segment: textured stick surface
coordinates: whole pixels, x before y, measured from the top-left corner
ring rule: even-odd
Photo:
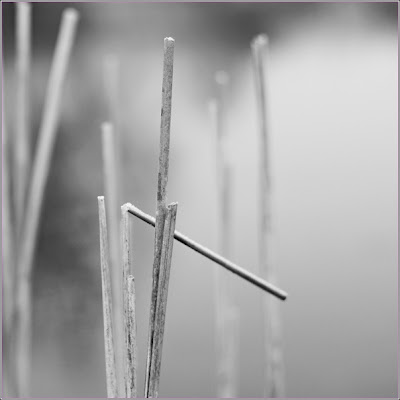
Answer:
[[[224,271],[216,269],[215,277],[216,319],[216,339],[217,373],[218,378],[217,394],[218,398],[236,398],[236,383],[238,379],[238,357],[239,341],[238,320],[239,314],[234,302],[233,282],[231,276],[225,276]],[[230,233],[232,229],[231,223],[232,219],[232,194],[233,172],[227,149],[227,142],[228,136],[226,103],[229,80],[228,73],[219,70],[215,76],[219,94],[215,115],[217,188],[219,211],[219,247],[222,254],[227,257],[231,257],[231,242]]]
[[[153,342],[152,360],[149,381],[149,388],[148,397],[157,398],[158,396],[160,378],[162,351],[165,324],[168,290],[170,273],[173,247],[177,208],[177,203],[172,203],[167,208],[167,212],[164,227],[164,232],[162,246],[160,269],[158,284],[156,309],[155,316],[155,332]]]
[[[133,274],[132,250],[131,241],[130,218],[126,205],[121,206],[121,224],[120,229],[122,252],[122,263],[123,267],[122,272],[122,278],[124,290],[124,298],[123,296],[124,304],[124,310],[126,310],[127,302],[126,303],[127,297],[125,296],[127,285],[127,277]]]
[[[101,266],[102,288],[104,331],[105,359],[106,369],[107,398],[117,398],[118,396],[116,370],[115,353],[114,349],[113,330],[112,289],[111,288],[109,262],[109,252],[107,227],[105,201],[103,196],[99,196],[98,199],[99,221],[100,239],[100,254]]]
[[[122,253],[123,275],[123,292],[124,316],[125,338],[125,348],[124,363],[125,369],[124,373],[125,379],[125,398],[137,397],[137,379],[136,375],[137,365],[136,357],[137,353],[136,346],[136,330],[135,307],[135,291],[133,273],[132,244],[130,217],[126,206],[121,206],[121,239]]]
[[[127,279],[127,299],[126,322],[126,335],[127,339],[126,346],[126,398],[137,398],[137,360],[136,321],[135,298],[135,285],[133,276],[129,275]]]
[[[110,260],[111,282],[113,298],[114,312],[113,317],[114,319],[116,355],[117,374],[119,391],[122,393],[124,386],[123,377],[124,365],[123,356],[124,338],[123,315],[123,306],[122,301],[123,297],[122,280],[122,276],[119,247],[119,203],[118,166],[116,151],[116,139],[114,127],[111,123],[103,123],[101,127],[102,133],[103,171],[104,175],[104,186],[106,202],[108,230],[109,234],[108,236],[110,251]]]
[[[9,140],[8,133],[5,121],[5,116],[3,113],[2,126],[2,143],[3,147],[2,170],[2,255],[3,277],[3,322],[2,329],[4,343],[6,340],[7,346],[3,346],[3,355],[4,359],[3,364],[4,370],[3,393],[6,393],[10,397],[15,395],[15,378],[13,357],[11,357],[13,345],[13,322],[12,318],[14,303],[15,265],[14,249],[15,241],[14,232],[11,215],[10,170],[9,151]]]
[[[164,53],[163,74],[160,137],[159,167],[158,174],[157,201],[154,250],[153,277],[151,299],[148,347],[145,382],[145,397],[148,397],[149,387],[149,382],[152,358],[153,341],[155,326],[155,312],[160,264],[166,209],[167,186],[169,161],[170,133],[172,98],[173,69],[174,47],[174,39],[170,38],[164,38]]]
[[[42,121],[40,126],[36,152],[33,164],[23,228],[21,235],[21,243],[20,256],[18,260],[18,278],[16,310],[18,323],[16,331],[16,356],[19,396],[28,397],[29,393],[31,361],[31,276],[33,265],[33,261],[43,197],[49,173],[51,158],[56,137],[63,84],[71,51],[78,19],[78,12],[72,9],[68,9],[63,12],[60,30],[52,63],[43,112]]]
[[[16,3],[16,100],[14,152],[14,194],[17,238],[19,238],[23,217],[27,184],[29,179],[30,157],[29,116],[29,82],[31,59],[31,5],[28,3]]]
[[[266,72],[265,58],[268,50],[268,39],[266,35],[258,35],[251,43],[255,81],[259,124],[260,146],[260,173],[259,226],[259,273],[266,279],[272,282],[276,282],[276,266],[271,260],[272,241],[271,212],[271,182],[268,119],[267,111]],[[282,350],[280,321],[278,305],[274,303],[272,299],[263,298],[264,333],[265,369],[265,381],[264,396],[269,397],[284,397],[284,370]]]
[[[285,300],[288,296],[286,292],[234,263],[191,239],[176,230],[174,233],[174,238],[188,247],[213,261],[223,267],[265,291],[273,295],[281,300]],[[155,226],[155,218],[145,213],[130,203],[125,204],[131,214],[137,217],[150,225]]]

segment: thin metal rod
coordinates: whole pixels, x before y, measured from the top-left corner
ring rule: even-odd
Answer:
[[[174,231],[174,238],[187,246],[225,268],[258,287],[282,300],[286,299],[288,295],[286,292],[259,277],[209,249],[203,246],[177,231]],[[145,222],[155,227],[155,218],[145,213],[130,203],[126,203],[124,206],[128,208],[128,212]]]

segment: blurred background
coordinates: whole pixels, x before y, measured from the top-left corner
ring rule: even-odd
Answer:
[[[274,258],[279,270],[279,286],[290,293],[287,301],[281,304],[288,397],[396,397],[397,389],[397,51],[397,3],[152,3],[34,3],[33,14],[31,109],[32,155],[34,149],[51,61],[62,10],[73,5],[81,15],[63,96],[59,130],[44,202],[34,269],[32,396],[37,397],[106,397],[97,198],[103,191],[100,124],[108,118],[103,85],[104,56],[111,54],[120,59],[118,102],[122,202],[131,202],[154,216],[156,200],[163,50],[163,37],[171,36],[176,39],[168,200],[179,202],[177,229],[211,249],[217,249],[218,214],[215,152],[216,140],[207,104],[216,93],[214,73],[225,69],[231,77],[228,107],[229,152],[234,168],[234,194],[232,230],[233,260],[248,270],[256,271],[257,256],[258,136],[254,81],[249,42],[257,33],[265,32],[270,36],[269,95],[273,192]],[[176,242],[174,249],[163,352],[160,397],[216,397],[214,331],[213,272],[219,267]],[[235,281],[235,302],[240,310],[240,334],[239,397],[263,396],[261,296],[267,295],[238,277]],[[134,250],[138,316],[139,382],[143,388],[149,311],[154,230],[140,221],[134,221]],[[3,34],[4,108],[10,134],[14,130],[15,44],[15,4],[3,3]]]

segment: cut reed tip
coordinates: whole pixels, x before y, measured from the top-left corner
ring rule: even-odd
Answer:
[[[218,108],[218,103],[216,99],[212,99],[208,101],[208,109],[210,113],[216,113]]]
[[[112,130],[113,126],[111,122],[103,122],[101,125],[101,127],[102,131],[106,131],[108,132]]]
[[[222,85],[227,85],[229,82],[229,76],[227,72],[223,71],[217,71],[215,75],[215,80],[217,84]]]
[[[123,214],[129,211],[129,209],[133,206],[129,203],[126,203],[122,205],[121,208],[121,213]]]
[[[104,196],[99,196],[97,197],[98,201],[99,202],[103,202],[104,200]]]
[[[111,68],[117,68],[119,65],[120,64],[119,59],[116,54],[112,53],[108,53],[104,55],[104,61],[105,65]]]
[[[259,34],[252,40],[251,45],[254,48],[259,48],[267,46],[269,42],[269,39],[267,35],[265,34]]]
[[[63,18],[67,19],[72,22],[76,22],[77,21],[79,17],[79,13],[76,9],[72,8],[68,8],[64,10],[63,14]]]
[[[19,2],[17,3],[16,4],[16,8],[17,6],[20,10],[24,10],[22,12],[26,11],[30,11],[31,7],[30,3],[24,2]]]
[[[177,202],[173,202],[167,205],[167,209],[169,209],[169,210],[174,208],[178,206],[178,203]]]
[[[172,37],[166,37],[165,39],[164,37],[164,42],[167,43],[173,44],[175,41]]]

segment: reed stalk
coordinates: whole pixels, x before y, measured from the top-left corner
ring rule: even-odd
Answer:
[[[239,314],[234,302],[233,283],[230,276],[225,276],[219,268],[215,273],[216,323],[217,373],[219,378],[217,391],[218,397],[223,398],[237,397],[237,389],[238,373],[239,327],[238,320]],[[222,254],[227,257],[231,257],[231,241],[230,234],[231,230],[233,199],[232,193],[233,171],[229,158],[227,143],[229,139],[227,124],[226,100],[229,82],[229,75],[223,71],[218,71],[215,77],[219,94],[215,109],[216,157],[216,169],[219,210],[219,247]]]
[[[163,72],[162,95],[160,138],[159,166],[158,175],[157,198],[156,221],[155,231],[154,250],[153,275],[151,298],[149,332],[145,382],[145,397],[150,397],[150,374],[153,368],[152,363],[153,357],[152,353],[154,346],[153,344],[155,332],[155,318],[157,298],[158,283],[160,267],[165,218],[166,214],[166,203],[169,160],[170,134],[172,99],[173,70],[174,48],[175,40],[171,38],[164,38],[164,55]]]
[[[16,231],[17,238],[19,238],[23,220],[27,187],[29,179],[30,161],[30,136],[29,121],[30,107],[29,94],[31,62],[31,4],[20,2],[16,4],[16,100],[15,127],[14,150],[14,169],[15,176],[14,183],[14,192]]]
[[[268,39],[266,35],[259,35],[251,41],[252,57],[254,70],[259,129],[260,151],[260,165],[259,234],[259,273],[268,280],[276,284],[277,276],[277,269],[271,258],[272,244],[272,223],[271,203],[272,193],[271,186],[270,135],[268,123],[268,105],[266,80],[267,72],[267,64],[265,60],[268,52]],[[273,299],[263,297],[264,334],[265,340],[264,344],[265,380],[264,396],[269,397],[284,397],[285,389],[281,326],[278,304],[274,303]]]
[[[48,82],[41,125],[40,126],[37,145],[27,199],[27,204],[22,231],[18,263],[16,314],[18,325],[16,329],[16,353],[18,396],[28,398],[30,390],[31,353],[31,325],[32,297],[32,275],[34,252],[37,240],[37,236],[44,193],[49,173],[52,154],[56,137],[60,110],[62,89],[73,43],[78,19],[78,12],[73,9],[68,9],[63,12],[61,24]]]
[[[115,132],[119,135],[119,103],[120,63],[119,59],[116,55],[112,54],[108,54],[104,57],[103,68],[103,74],[104,86],[105,100],[107,120],[113,124]]]
[[[15,239],[12,221],[11,205],[10,170],[10,162],[9,158],[10,142],[5,120],[5,116],[3,113],[2,124],[2,142],[3,146],[2,169],[2,243],[3,289],[2,293],[3,297],[3,339],[7,346],[3,346],[4,368],[4,393],[11,397],[14,393],[15,389],[15,379],[14,362],[13,357],[11,357],[13,345],[13,320],[15,276]]]
[[[137,354],[136,331],[135,291],[135,287],[133,273],[132,244],[131,231],[130,216],[126,207],[122,205],[121,210],[121,240],[122,252],[123,274],[123,288],[125,339],[125,353],[124,357],[125,373],[125,398],[133,398],[137,397]]]
[[[126,378],[125,382],[126,392],[126,398],[137,398],[137,347],[136,330],[137,332],[136,321],[135,296],[136,296],[135,289],[134,277],[130,274],[127,279],[127,300],[126,323],[126,339],[127,337],[126,346]]]
[[[2,169],[2,254],[3,276],[3,297],[4,301],[3,310],[3,331],[7,337],[12,330],[12,313],[13,305],[14,283],[14,232],[11,215],[10,171],[9,148],[9,140],[8,131],[5,122],[5,117],[3,114],[2,123],[2,140],[3,146]]]
[[[116,361],[119,392],[123,393],[124,385],[123,379],[124,363],[124,357],[123,353],[124,341],[123,306],[123,285],[120,256],[119,233],[119,207],[120,201],[118,179],[117,144],[116,135],[113,124],[108,122],[102,124],[101,128],[102,132],[102,147],[103,159],[104,187],[106,199],[107,217],[108,227],[109,233],[108,237],[110,250],[110,260],[111,280],[114,309],[114,318],[116,354]]]
[[[113,316],[112,297],[111,280],[109,264],[110,257],[108,241],[107,223],[105,202],[103,196],[99,196],[98,199],[99,223],[100,237],[100,256],[101,266],[102,288],[104,336],[106,375],[107,398],[115,398],[119,397],[118,394],[117,377],[113,333]]]
[[[164,231],[161,254],[160,269],[157,292],[157,299],[155,315],[155,332],[153,341],[152,360],[149,381],[149,388],[148,397],[154,398],[158,398],[161,369],[162,348],[163,344],[167,303],[168,291],[171,265],[174,237],[177,209],[177,203],[168,204],[164,227]]]

